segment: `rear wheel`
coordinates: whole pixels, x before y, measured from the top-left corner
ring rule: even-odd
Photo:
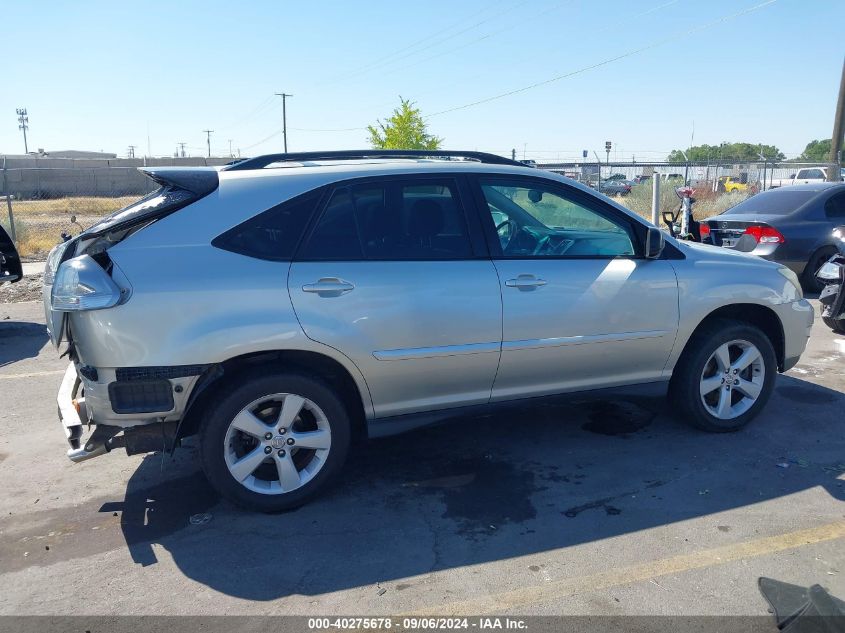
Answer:
[[[320,492],[340,470],[348,452],[351,435],[349,417],[341,400],[321,381],[309,375],[279,372],[261,375],[251,374],[243,377],[234,387],[209,407],[210,415],[199,435],[202,466],[211,484],[227,499],[246,508],[263,512],[275,512],[294,508],[308,501]]]
[[[675,369],[670,384],[670,396],[676,408],[690,424],[709,432],[727,432],[739,430],[754,418],[765,405],[771,393],[777,368],[774,350],[771,343],[762,331],[752,325],[719,319],[705,326],[691,338]]]
[[[823,248],[812,255],[802,275],[802,285],[807,293],[819,293],[823,290],[824,284],[819,281],[816,276],[819,270],[837,251],[834,249],[829,249]]]

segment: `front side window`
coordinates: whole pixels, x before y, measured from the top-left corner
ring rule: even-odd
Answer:
[[[382,183],[367,183],[341,187],[335,191],[311,236],[299,257],[305,260],[436,260],[471,258],[472,252],[465,219],[455,185],[447,181],[426,180],[422,181],[393,181]]]
[[[630,225],[602,213],[564,193],[541,184],[529,184],[517,181],[510,183],[500,180],[481,182],[482,190],[503,256],[517,258],[540,257],[590,257],[609,258],[621,256],[634,256],[635,252]]]

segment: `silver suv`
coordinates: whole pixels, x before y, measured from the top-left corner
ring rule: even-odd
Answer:
[[[777,372],[792,368],[805,348],[814,315],[793,272],[780,265],[724,249],[675,241],[616,203],[571,180],[493,155],[471,152],[362,152],[271,155],[246,160],[221,170],[158,168],[144,170],[161,188],[52,250],[45,274],[44,304],[53,343],[68,348],[71,361],[57,398],[73,461],[83,461],[123,446],[129,454],[172,449],[186,436],[197,435],[203,469],[213,486],[228,499],[253,510],[276,511],[302,505],[338,474],[354,439],[398,433],[462,413],[518,399],[665,380],[682,418],[703,430],[736,431],[759,413],[769,397]]]

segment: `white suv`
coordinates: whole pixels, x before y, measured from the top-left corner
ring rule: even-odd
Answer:
[[[44,302],[53,343],[68,346],[71,360],[57,400],[74,461],[86,460],[120,446],[130,453],[173,449],[184,436],[198,434],[203,468],[212,484],[226,497],[248,508],[274,512],[304,503],[339,472],[355,437],[390,435],[454,415],[522,398],[665,380],[683,418],[708,431],[735,431],[760,412],[771,392],[776,373],[794,366],[805,347],[814,315],[793,272],[780,265],[724,249],[675,241],[616,203],[571,180],[493,155],[470,152],[361,151],[276,155],[245,160],[223,170],[159,168],[145,170],[162,188],[52,251],[45,274]]]

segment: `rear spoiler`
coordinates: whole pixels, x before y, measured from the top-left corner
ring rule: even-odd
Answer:
[[[19,255],[11,239],[3,227],[0,225],[0,284],[8,282],[13,283],[20,280],[23,275],[22,266]]]
[[[138,169],[162,187],[138,201],[104,218],[82,233],[84,238],[95,237],[109,232],[124,230],[142,223],[148,223],[166,216],[194,202],[216,190],[219,185],[218,171],[208,167],[154,167]]]
[[[141,172],[154,181],[164,187],[168,186],[185,190],[195,194],[198,198],[206,195],[218,188],[219,182],[218,171],[212,168],[194,167],[151,167],[149,168],[138,168]]]

